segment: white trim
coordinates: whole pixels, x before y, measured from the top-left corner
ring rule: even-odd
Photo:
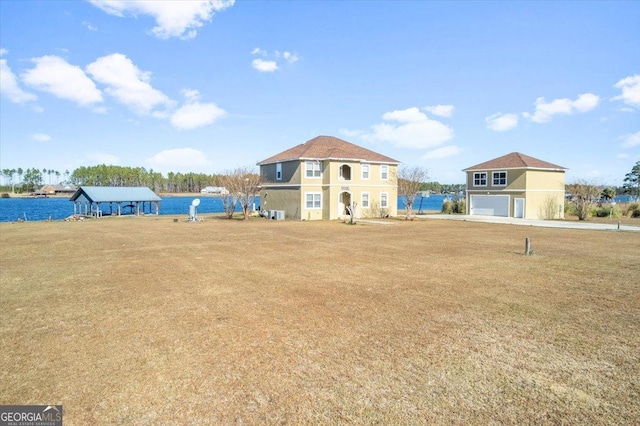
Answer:
[[[499,170],[497,171],[492,171],[491,175],[491,179],[492,185],[490,186],[497,187],[506,187],[508,183],[508,172],[505,170]],[[496,178],[495,174],[501,174],[504,173],[504,184],[499,184],[501,183],[495,184]],[[498,179],[502,179],[499,176]]]
[[[380,208],[389,208],[389,193],[387,192],[381,192],[380,195]],[[386,195],[387,202],[386,205],[383,205],[382,201],[383,199],[383,194]]]
[[[389,179],[389,166],[386,164],[380,164],[380,180],[381,180],[385,181]],[[386,177],[383,177],[383,169],[386,168],[386,173],[385,171]]]
[[[313,192],[309,191],[311,192],[305,192],[304,194],[305,210],[321,210],[322,208],[322,192]],[[310,195],[313,196],[312,201],[312,207],[308,207],[307,203],[308,201],[306,197]],[[320,204],[317,208],[315,205],[316,201],[316,195],[318,195]]]
[[[323,166],[322,161],[314,160],[308,160],[304,162],[305,168],[304,177],[307,179],[322,179],[323,175]],[[319,176],[315,176],[316,169],[315,166],[319,166]],[[308,176],[308,171],[312,171],[312,176]],[[310,163],[312,166],[309,170],[308,166]]]
[[[274,183],[274,182],[262,184],[261,188],[275,188],[284,187],[293,189],[300,188],[313,187],[332,188],[339,187],[348,186],[352,189],[363,188],[383,188],[392,189],[397,187],[391,184],[355,184],[351,181],[345,180],[338,183],[327,184],[325,183],[307,183],[303,184],[283,183]]]
[[[371,176],[371,168],[369,163],[365,163],[361,164],[361,179],[364,180],[369,180]],[[365,167],[367,176],[365,178]]]
[[[371,203],[371,199],[370,192],[361,192],[361,198],[360,202],[361,208],[366,209],[370,208]],[[366,207],[364,197],[366,193],[367,198],[366,203]]]
[[[474,172],[472,176],[471,182],[473,187],[487,187],[488,180],[489,180],[488,176],[488,172]],[[484,174],[485,185],[480,184],[476,184],[476,175],[481,175]],[[481,180],[481,178],[478,179]]]
[[[501,189],[491,190],[483,189],[485,190],[479,189],[469,189],[465,191],[469,193],[472,192],[479,192],[483,193],[492,192],[499,193],[492,195],[497,195],[503,192],[514,192],[518,193],[531,192],[560,192],[564,194],[565,190],[551,189]],[[490,193],[486,195],[491,195]]]
[[[553,168],[531,167],[503,167],[501,168],[496,168],[474,169],[463,169],[462,171],[467,173],[471,172],[475,172],[499,170],[526,170],[549,171],[553,171],[564,172],[570,169],[565,168]]]
[[[499,197],[502,198],[506,198],[507,204],[507,212],[506,216],[491,214],[483,214],[486,216],[511,217],[511,195],[489,194],[479,194],[475,195],[469,195],[469,215],[473,215],[472,210],[474,209],[473,202],[473,197],[486,197],[484,198],[490,197],[495,199]],[[482,214],[475,214],[478,215],[484,215]]]

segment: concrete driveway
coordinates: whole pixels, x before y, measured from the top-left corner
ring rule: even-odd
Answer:
[[[416,217],[427,219],[442,220],[452,220],[476,222],[493,223],[507,224],[525,226],[535,226],[555,228],[581,229],[588,230],[608,230],[640,232],[640,226],[595,223],[580,221],[546,220],[540,220],[524,219],[489,216],[481,216],[438,214],[430,214],[428,215],[417,215]]]

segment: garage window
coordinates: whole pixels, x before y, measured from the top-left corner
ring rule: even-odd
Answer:
[[[485,172],[478,172],[474,173],[474,186],[487,186],[487,173]]]
[[[499,172],[493,172],[492,175],[493,186],[506,186],[507,182],[507,173],[506,171],[503,171]]]

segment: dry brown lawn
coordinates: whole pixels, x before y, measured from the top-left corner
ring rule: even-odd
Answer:
[[[78,222],[0,224],[0,404],[63,404],[65,425],[136,424],[639,424],[640,418],[640,234],[628,232],[567,230],[433,220],[350,226],[339,222],[279,222],[257,219],[246,222],[212,219],[192,224],[165,217],[115,218]],[[525,236],[532,239],[535,255],[523,256]]]

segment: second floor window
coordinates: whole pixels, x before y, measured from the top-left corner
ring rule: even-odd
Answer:
[[[306,164],[306,177],[311,178],[320,178],[322,175],[322,163],[319,161],[307,161]]]
[[[506,186],[507,182],[507,173],[505,172],[493,172],[492,174],[493,186]]]
[[[381,165],[381,179],[383,180],[387,180],[388,178],[388,165]]]
[[[369,179],[369,165],[367,164],[363,164],[362,167],[362,179]]]
[[[282,180],[282,165],[281,163],[277,163],[276,166],[276,180]]]
[[[487,184],[487,173],[485,172],[476,172],[478,173],[474,173],[473,184],[475,186],[486,186]]]

